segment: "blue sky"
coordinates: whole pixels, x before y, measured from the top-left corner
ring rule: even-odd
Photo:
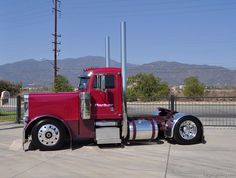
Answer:
[[[104,56],[105,52],[105,36],[109,35],[111,39],[111,59],[120,60],[120,21],[127,21],[127,56],[128,62],[138,64],[148,63],[159,60],[172,61],[193,64],[204,64],[222,66],[236,69],[236,0],[61,0],[61,15],[59,18],[59,33],[63,36],[60,40],[62,44],[60,47],[61,52],[59,58],[74,58],[91,55]],[[0,64],[10,63],[21,60],[33,58],[39,60],[43,58],[53,59],[52,44],[53,39],[52,35],[53,31],[53,16],[52,9],[53,5],[52,0],[0,0]]]

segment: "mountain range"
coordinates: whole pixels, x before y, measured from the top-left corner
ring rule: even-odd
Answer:
[[[189,76],[197,76],[201,82],[208,86],[236,86],[236,70],[230,70],[226,68],[222,67],[205,65],[200,65],[184,64],[176,62],[158,61],[155,62],[139,65],[127,63],[127,75],[131,76],[141,72],[144,73],[151,73],[165,81],[170,85],[180,85],[184,83],[184,79]],[[53,73],[53,61],[47,60],[45,59],[41,60],[30,59],[8,64],[0,65],[0,80],[9,80],[15,82],[22,82],[24,86],[50,87],[52,83]],[[58,61],[58,73],[67,77],[72,84],[76,86],[78,82],[78,77],[84,68],[95,67],[105,67],[105,58],[97,56],[85,56],[87,57],[73,58],[69,58],[63,59]],[[114,60],[111,60],[111,66],[115,67],[119,67],[122,65],[120,63]]]

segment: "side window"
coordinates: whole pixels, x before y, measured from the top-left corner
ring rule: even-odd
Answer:
[[[115,79],[114,75],[106,75],[105,78],[105,88],[109,88],[110,89],[115,87]]]
[[[103,84],[104,84],[104,80],[105,82],[105,88],[107,89],[111,89],[115,87],[115,76],[113,75],[95,75],[94,78],[93,88],[101,89]]]
[[[95,75],[94,78],[93,88],[98,88],[98,83],[97,85],[98,81],[97,83],[98,77],[98,75]]]

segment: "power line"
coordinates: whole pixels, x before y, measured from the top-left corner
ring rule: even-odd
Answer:
[[[69,9],[79,10],[79,11],[75,12],[81,16],[88,15],[86,14],[94,15],[102,17],[109,18],[133,16],[144,16],[161,14],[166,13],[173,13],[184,14],[188,13],[195,14],[203,13],[218,12],[228,10],[232,10],[236,9],[236,3],[234,2],[229,2],[225,3],[220,2],[216,3],[197,3],[189,4],[189,1],[185,1],[188,3],[183,3],[173,4],[177,2],[175,1],[160,2],[155,1],[156,3],[150,2],[152,3],[146,2],[144,4],[136,3],[128,4],[128,1],[127,1],[123,3],[119,3],[119,1],[117,1],[117,8],[113,9],[114,8],[114,4],[104,3],[97,4],[90,1],[92,3],[87,3],[87,7],[86,5],[82,6],[77,6],[82,4],[83,3],[79,3],[72,5],[74,6]],[[104,8],[109,10],[104,12]],[[164,5],[169,3],[169,6]]]
[[[223,9],[232,8],[232,6],[236,4],[235,2],[227,3],[222,3],[202,4],[196,3],[189,5],[191,4],[185,4],[181,5],[181,3],[174,4],[176,3],[176,1],[158,2],[148,2],[147,4],[146,0],[144,4],[144,2],[140,4],[136,2],[132,4],[132,9],[130,9],[130,4],[125,3],[117,3],[117,8],[112,10],[113,15],[115,11],[116,12],[120,12],[123,13],[125,12],[130,13],[135,12],[142,13],[146,11],[146,12],[150,12],[152,9],[153,11],[152,12],[157,12],[162,11],[166,12],[178,10],[205,10],[218,10],[219,8]],[[100,10],[100,12],[104,12],[104,8],[112,9],[110,8],[115,5],[114,4],[105,3],[101,3],[99,0],[99,4],[93,3],[89,3],[85,4],[79,3],[75,4],[70,8],[78,8],[79,6],[80,12],[84,12],[82,10],[93,10],[92,12],[97,12]],[[171,6],[164,6],[162,5],[167,5],[168,4]],[[94,6],[95,7],[96,11],[94,11]],[[172,6],[175,5],[174,7]]]

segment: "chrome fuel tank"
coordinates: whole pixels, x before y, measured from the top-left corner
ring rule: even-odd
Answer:
[[[139,119],[137,120],[130,120],[129,123],[129,127],[128,125],[129,131],[129,140],[133,141],[136,140],[153,140],[157,138],[158,136],[158,124],[156,120],[150,119],[151,120],[143,119]]]

